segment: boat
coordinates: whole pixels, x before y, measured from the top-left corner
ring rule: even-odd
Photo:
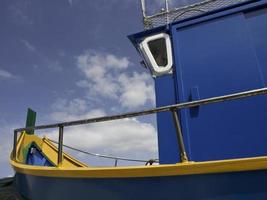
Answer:
[[[10,160],[11,165],[15,171],[14,183],[16,190],[22,198],[35,200],[72,199],[107,199],[112,200],[141,199],[222,200],[267,199],[267,128],[266,124],[267,110],[267,67],[267,0],[207,0],[170,10],[167,0],[165,10],[151,16],[147,16],[145,0],[141,0],[145,30],[128,37],[142,58],[142,64],[155,79],[156,108],[116,115],[44,125],[35,126],[36,112],[28,110],[26,127],[14,129],[14,142]],[[149,160],[141,166],[118,166],[116,161],[113,167],[96,167],[85,164],[63,151],[64,127],[109,121],[153,114],[157,113],[157,119],[159,158]],[[34,130],[58,128],[58,141],[38,137]],[[114,157],[115,161],[126,158]]]

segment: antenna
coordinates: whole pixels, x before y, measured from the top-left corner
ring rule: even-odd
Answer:
[[[166,24],[170,23],[169,22],[169,17],[168,12],[169,14],[169,9],[168,0],[165,0],[165,4],[166,16]]]

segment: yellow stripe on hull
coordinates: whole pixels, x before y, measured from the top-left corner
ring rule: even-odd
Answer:
[[[31,142],[35,142],[46,156],[52,161],[56,163],[57,156],[56,147],[50,143],[48,139],[41,139],[36,136],[28,135],[24,134],[20,139],[17,150],[18,154],[17,160],[10,159],[10,162],[16,172],[37,176],[56,177],[83,178],[117,178],[140,177],[148,177],[171,176],[189,175],[200,174],[220,173],[239,172],[244,171],[263,170],[267,169],[267,156],[259,157],[236,159],[214,161],[196,162],[189,162],[165,165],[143,166],[119,167],[89,167],[66,154],[64,154],[63,166],[58,167],[50,167],[26,165],[22,163],[23,157],[21,149],[26,146]]]

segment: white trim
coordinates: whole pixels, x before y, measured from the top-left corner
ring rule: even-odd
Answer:
[[[171,43],[169,35],[165,33],[161,33],[156,35],[150,36],[144,39],[140,44],[140,48],[146,60],[150,66],[149,67],[151,68],[153,75],[158,76],[169,73],[172,71],[172,67],[173,63],[172,54]],[[167,59],[167,65],[165,66],[158,66],[149,48],[148,44],[149,42],[155,40],[159,39],[163,38],[164,38],[166,43]]]

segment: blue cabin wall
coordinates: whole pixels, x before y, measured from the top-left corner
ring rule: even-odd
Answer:
[[[157,113],[157,121],[158,137],[159,159],[161,164],[176,163],[179,161],[179,152],[176,134],[171,112]],[[167,74],[169,75],[162,76],[155,79],[155,90],[161,92],[156,92],[156,103],[157,107],[169,105],[177,103],[175,91],[175,82],[173,74]]]
[[[210,17],[183,24],[175,24],[171,26],[174,54],[174,61],[176,69],[177,89],[180,102],[184,102],[194,100],[229,94],[259,88],[266,87],[267,73],[267,17],[266,0],[261,6],[251,10],[246,9],[238,12],[225,11],[221,16],[216,15]],[[267,155],[267,149],[266,145],[267,137],[267,128],[266,124],[267,112],[267,100],[266,96],[260,96],[242,100],[210,105],[191,109],[187,109],[181,112],[181,120],[184,134],[190,159],[195,161],[214,160],[258,156]]]
[[[267,75],[267,0],[253,0],[239,4],[173,23],[167,26],[154,29],[133,35],[129,37],[138,50],[138,43],[145,37],[162,32],[169,32],[172,41],[174,69],[173,73],[155,78],[156,102],[156,107],[172,104],[234,93],[259,88],[266,87]],[[240,100],[203,106],[190,109],[184,109],[179,112],[185,146],[189,159],[195,161],[217,160],[234,158],[249,157],[267,155],[267,128],[266,124],[267,114],[267,96],[258,96]],[[172,118],[170,113],[161,113],[157,115],[159,153],[160,163],[175,163],[180,160],[177,140]]]

